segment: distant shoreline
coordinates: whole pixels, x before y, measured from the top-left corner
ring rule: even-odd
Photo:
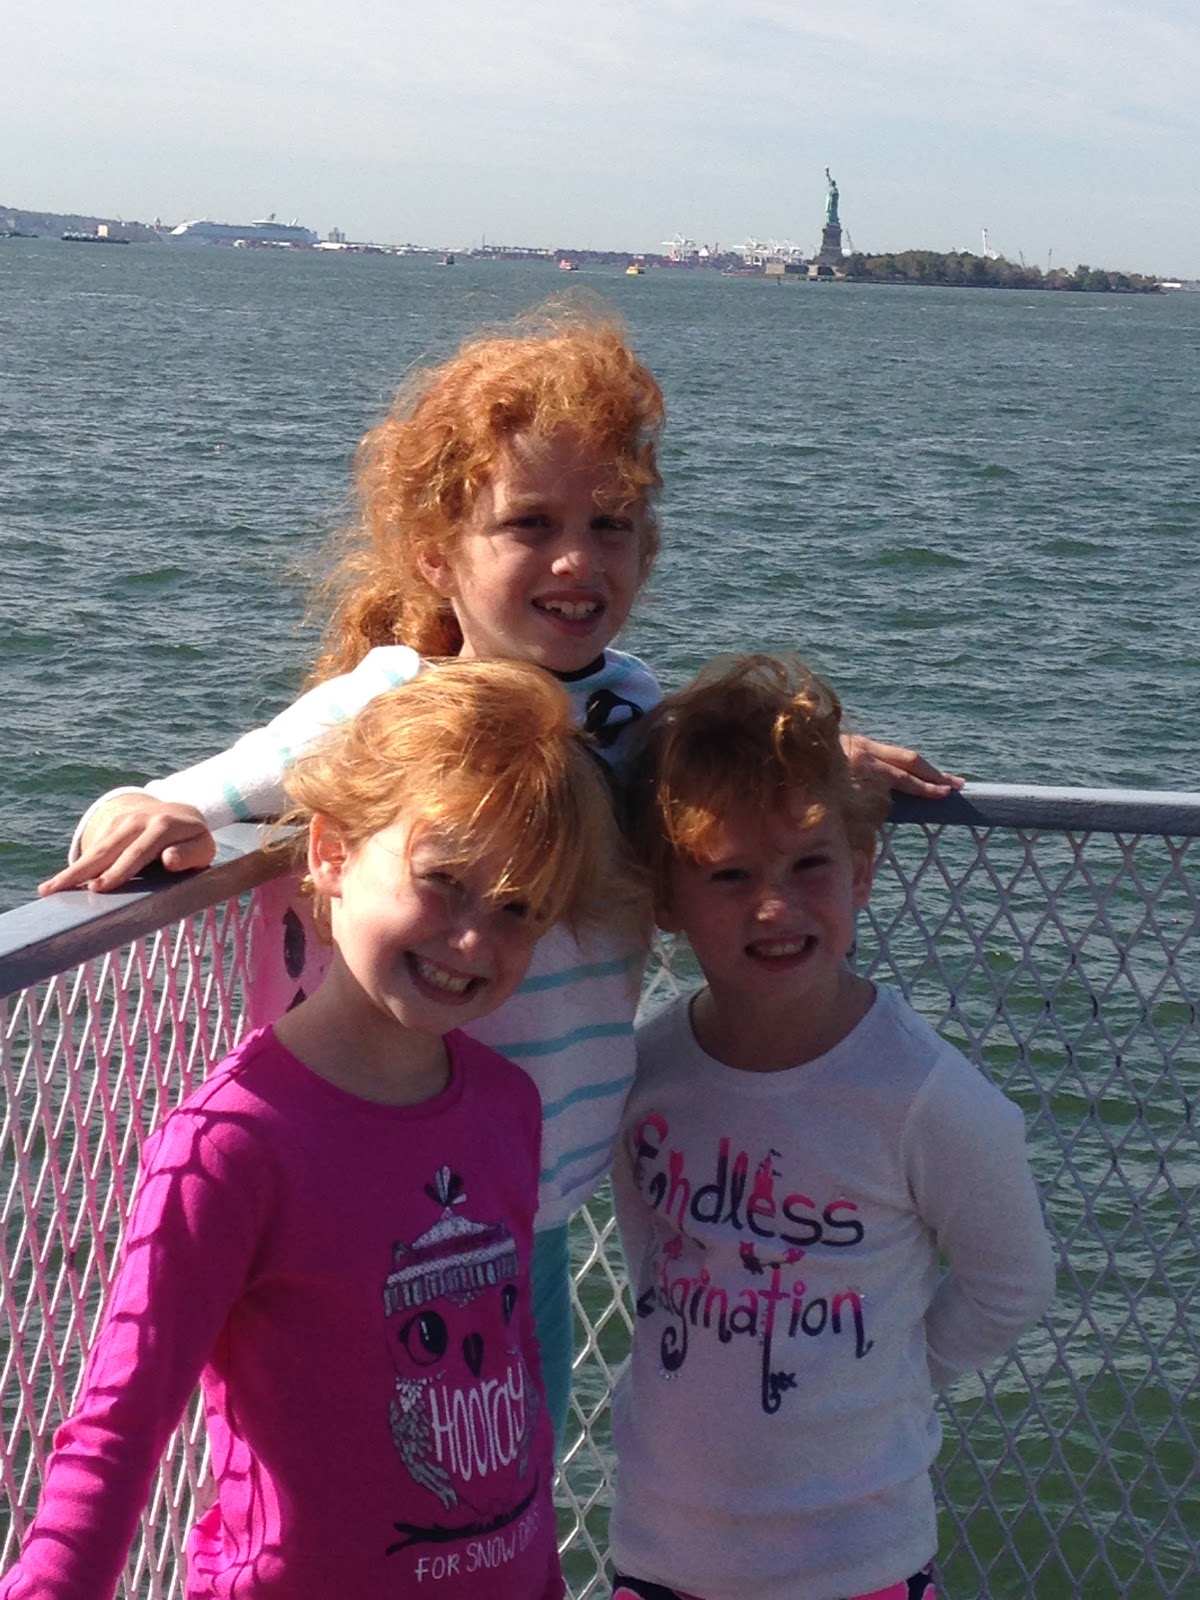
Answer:
[[[880,283],[922,287],[1036,289],[1063,292],[1156,293],[1164,289],[1197,289],[1200,282],[1082,266],[1045,272],[997,257],[915,250],[872,254],[853,253],[834,266],[804,259],[799,254],[750,260],[744,251],[725,251],[680,241],[680,252],[666,253],[487,245],[471,248],[347,241],[340,233],[316,244],[286,245],[249,240],[204,241],[227,249],[235,243],[254,248],[290,249],[326,253],[417,255],[460,261],[541,261],[567,272],[586,266],[718,272],[728,276],[773,278],[779,281]],[[0,238],[103,238],[110,243],[167,243],[174,226],[75,214],[63,214],[0,206]]]

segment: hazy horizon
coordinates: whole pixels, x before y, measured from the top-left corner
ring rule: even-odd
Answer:
[[[512,0],[502,11],[475,0],[409,0],[399,9],[376,0],[212,2],[202,11],[167,14],[146,0],[63,0],[51,14],[28,8],[9,19],[6,88],[0,119],[8,150],[4,202],[14,208],[137,219],[246,221],[269,214],[371,242],[465,249],[480,243],[658,252],[675,233],[728,250],[752,237],[818,247],[828,165],[839,183],[845,244],[861,250],[982,250],[982,237],[1012,260],[1200,278],[1200,110],[1200,17],[1181,0],[1014,0],[1002,10],[980,0],[934,0],[904,16],[884,0],[865,0],[853,13],[799,10],[781,0],[620,0],[567,17],[547,0]]]

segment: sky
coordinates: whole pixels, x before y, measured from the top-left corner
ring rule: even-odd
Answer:
[[[775,0],[154,0],[48,0],[5,10],[0,119],[0,205],[136,219],[247,221],[270,213],[355,239],[463,249],[480,243],[655,251],[676,233],[727,249],[752,237],[818,247],[828,165],[839,183],[844,243],[863,251],[981,249],[983,239],[1012,259],[1200,278],[1200,9],[1193,0],[865,0],[846,5]]]

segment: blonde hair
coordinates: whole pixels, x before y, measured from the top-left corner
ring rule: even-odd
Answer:
[[[413,373],[398,394],[390,414],[362,438],[354,469],[359,518],[343,537],[343,554],[322,589],[333,608],[321,655],[309,679],[316,682],[349,670],[374,646],[404,642],[427,656],[452,656],[462,648],[462,635],[449,602],[431,587],[420,570],[423,558],[451,554],[461,526],[509,440],[522,432],[544,437],[567,428],[586,446],[611,458],[619,497],[639,510],[641,582],[648,574],[660,542],[653,503],[661,485],[656,450],[664,419],[663,398],[656,380],[631,351],[624,329],[613,314],[552,306],[499,332],[476,336],[442,364]]]
[[[568,694],[548,673],[525,663],[473,660],[442,663],[369,702],[350,722],[332,731],[297,759],[285,779],[293,808],[284,823],[308,823],[317,813],[331,820],[351,850],[398,820],[435,830],[450,847],[446,863],[467,866],[485,855],[499,860],[500,870],[488,897],[495,902],[518,900],[529,906],[529,922],[538,932],[561,920],[574,926],[609,915],[611,907],[639,908],[643,897],[615,822],[607,777],[585,736],[574,726]],[[320,927],[326,908],[314,892],[314,909]],[[290,844],[298,856],[302,840]]]
[[[814,826],[831,813],[841,818],[853,848],[871,848],[890,804],[883,791],[856,785],[841,743],[842,706],[836,692],[795,657],[753,654],[708,664],[691,684],[664,699],[638,727],[629,798],[630,828],[635,854],[649,874],[654,892],[662,899],[667,895],[671,862],[678,857],[700,862],[714,857],[724,822],[733,815],[784,816],[802,826]]]

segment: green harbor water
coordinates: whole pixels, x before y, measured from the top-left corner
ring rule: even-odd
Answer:
[[[664,270],[633,279],[598,270],[573,277],[571,291],[599,295],[621,314],[667,394],[662,557],[625,639],[673,684],[718,650],[795,647],[835,682],[860,729],[906,741],[979,781],[1197,789],[1200,571],[1200,295],[1121,297],[790,284]],[[18,904],[60,859],[76,815],[99,790],[169,770],[217,749],[293,697],[316,641],[305,593],[328,536],[344,515],[353,447],[410,366],[448,352],[463,335],[562,292],[553,267],[209,249],[80,250],[51,241],[0,240],[0,749],[0,909]],[[1114,967],[1100,1027],[1084,989],[1067,981],[1055,998],[1061,1029],[1043,1024],[1044,996],[1026,983],[1020,939],[1046,943],[1038,880],[1021,875],[1010,897],[1016,935],[991,940],[960,1026],[982,1026],[1002,990],[1014,1030],[983,1051],[990,1072],[1032,1108],[1031,1072],[1048,1074],[1050,1122],[1035,1134],[1035,1162],[1060,1226],[1074,1231],[1060,1324],[1077,1377],[1114,1341],[1122,1384],[1089,1391],[1085,1419],[1070,1377],[1035,1342],[1027,1358],[1050,1406],[1026,1457],[1047,1506],[1087,1480],[1094,1526],[1064,1531],[1062,1561],[1026,1581],[1012,1565],[992,1594],[1057,1600],[1101,1533],[1111,1562],[1087,1586],[1093,1596],[1188,1594],[1188,1543],[1162,1515],[1164,1483],[1197,1520],[1195,1339],[1172,1322],[1151,1246],[1176,1242],[1200,1180],[1193,1126],[1176,1133],[1154,1106],[1163,1089],[1131,1045],[1120,1090],[1104,1100],[1109,1057],[1147,1025],[1174,1041],[1173,1104],[1196,1101],[1196,1019],[1173,989],[1144,1009],[1161,946],[1121,964],[1142,916],[1140,895],[1123,887],[1096,960]],[[1021,1477],[989,1477],[986,1423],[951,1468],[965,1501],[992,1496],[979,1541],[1025,1525],[1031,1489]],[[1168,884],[1155,916],[1197,991],[1195,899]],[[1123,1276],[1146,1285],[1135,1325],[1107,1294],[1100,1238],[1117,1239]],[[938,955],[948,971],[973,959],[967,935],[949,924]],[[1163,1389],[1145,1361],[1151,1340],[1178,1404],[1175,1422],[1162,1421]],[[1063,1161],[1080,1171],[1097,1211],[1080,1219]],[[1087,859],[1097,879],[1124,870],[1108,844]],[[1156,886],[1169,868],[1150,850],[1138,868]],[[915,994],[936,1006],[940,975],[924,971]],[[1027,1387],[1010,1375],[1001,1408],[1022,1406]],[[961,1570],[947,1587],[960,1600],[974,1590]],[[1165,1576],[1159,1584],[1139,1564],[1150,1549]],[[1037,1556],[1041,1534],[1031,1523],[1020,1547]],[[603,1347],[618,1359],[620,1331],[610,1323]],[[1121,1148],[1121,1181],[1108,1177],[1114,1143]]]
[[[1200,295],[1112,296],[795,284],[668,270],[637,278],[599,271],[573,275],[570,289],[602,295],[625,319],[668,396],[662,558],[626,638],[674,682],[714,651],[795,646],[835,681],[860,728],[912,742],[978,780],[1194,788],[1200,661],[1200,475]],[[533,306],[563,288],[552,267],[200,248],[85,250],[48,241],[0,240],[0,589],[1,905],[16,904],[59,858],[75,815],[100,788],[162,772],[215,749],[292,697],[313,649],[305,589],[326,538],[343,516],[353,446],[411,365],[448,351],[467,330]]]

